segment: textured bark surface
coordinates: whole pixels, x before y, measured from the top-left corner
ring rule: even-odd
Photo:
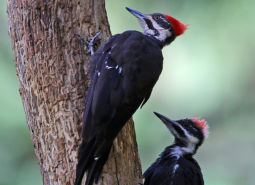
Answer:
[[[102,31],[101,38],[104,42],[110,35],[110,31],[105,10],[104,1],[82,0],[8,0],[9,32],[12,43],[19,83],[19,89],[25,111],[27,122],[34,145],[35,151],[38,161],[43,179],[44,185],[66,185],[73,184],[75,175],[75,169],[77,162],[77,151],[80,139],[81,126],[85,100],[85,96],[89,82],[86,65],[90,57],[85,55],[83,47],[80,41],[73,36],[74,33],[82,34],[85,38],[90,38],[98,29]],[[132,120],[131,119],[116,139],[109,159],[103,171],[102,179],[98,185],[135,185],[141,181],[141,168],[137,148],[134,129]]]

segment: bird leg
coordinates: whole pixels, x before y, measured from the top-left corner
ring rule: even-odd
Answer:
[[[81,42],[87,46],[88,47],[88,51],[87,49],[86,54],[90,54],[93,55],[94,53],[94,47],[100,40],[101,39],[97,38],[101,33],[101,31],[98,31],[89,41],[85,40],[82,36],[78,34],[74,34],[74,36],[78,37],[81,41]]]

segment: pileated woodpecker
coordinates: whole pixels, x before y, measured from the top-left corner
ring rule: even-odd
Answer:
[[[198,118],[184,119],[174,121],[158,113],[155,113],[158,118],[160,118],[173,135],[175,137],[175,141],[173,145],[166,147],[164,151],[161,153],[159,158],[147,169],[143,175],[145,179],[144,185],[204,185],[202,173],[199,165],[193,157],[192,157],[196,152],[198,148],[202,143],[204,139],[208,136],[208,127],[205,120],[199,120]]]
[[[79,148],[78,155],[78,163],[76,171],[76,178],[75,185],[80,185],[85,172],[87,171],[86,185],[92,185],[94,181],[97,183],[104,165],[106,162],[114,139],[127,121],[129,120],[139,106],[143,106],[149,98],[152,90],[162,70],[162,66],[163,58],[161,50],[165,45],[169,44],[178,36],[184,33],[187,26],[170,16],[157,13],[147,15],[127,7],[127,10],[137,18],[145,33],[134,31],[126,31],[121,34],[117,34],[113,36],[98,49],[92,56],[90,63],[91,79],[92,79],[89,90],[85,109],[82,136],[82,142]]]

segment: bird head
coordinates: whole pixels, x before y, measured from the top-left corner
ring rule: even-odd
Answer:
[[[190,154],[194,154],[199,146],[201,145],[206,137],[208,137],[208,126],[205,120],[201,120],[197,118],[191,118],[183,119],[175,121],[168,118],[158,113],[154,112],[157,117],[163,122],[173,135],[175,138],[175,144],[180,146],[184,153]]]
[[[144,14],[136,10],[126,7],[127,10],[137,18],[140,24],[144,31],[144,34],[149,35],[154,37],[158,40],[164,45],[170,44],[176,37],[182,35],[185,31],[187,29],[187,25],[182,23],[176,19],[168,15],[166,15],[158,13],[148,14]]]

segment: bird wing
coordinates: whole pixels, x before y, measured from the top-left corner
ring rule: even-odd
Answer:
[[[95,87],[98,81],[98,77],[100,76],[101,70],[103,68],[104,62],[109,55],[109,53],[111,50],[111,45],[119,35],[120,34],[118,34],[111,37],[108,42],[104,43],[94,54],[91,58],[89,65],[89,71],[91,80],[85,104],[85,107],[83,119],[83,139],[85,139],[85,138],[89,140],[90,138],[87,137],[91,134],[89,134],[91,130],[92,124],[91,120],[92,118],[92,104],[94,97],[94,95]]]
[[[85,138],[96,133],[98,129],[103,127],[108,128],[109,124],[117,127],[115,129],[117,133],[126,121],[130,118],[135,111],[141,104],[144,105],[150,96],[152,89],[158,78],[162,70],[162,65],[163,59],[160,47],[146,37],[142,33],[132,31],[130,32],[124,32],[123,34],[115,35],[96,52],[91,61],[92,71],[91,75],[93,78],[88,97],[88,102],[85,112],[84,125],[86,129],[83,129],[84,137]],[[114,120],[121,121],[118,126],[113,123]],[[145,70],[141,68],[147,68]]]
[[[103,166],[107,159],[111,148],[111,142],[103,138],[103,140],[100,132],[104,131],[104,128],[99,129],[99,135],[95,124],[95,117],[102,118],[102,114],[106,114],[105,120],[109,120],[107,113],[109,113],[110,108],[109,107],[110,103],[107,103],[109,97],[110,91],[106,89],[111,87],[114,82],[110,80],[107,88],[107,83],[103,83],[102,80],[107,77],[101,78],[99,77],[106,76],[111,78],[119,79],[114,71],[110,70],[108,71],[104,70],[108,65],[106,61],[113,62],[109,57],[111,53],[111,44],[117,36],[114,36],[107,42],[99,48],[97,52],[92,56],[90,63],[90,71],[91,81],[86,100],[84,113],[82,135],[82,141],[79,147],[78,156],[78,163],[76,169],[76,176],[75,185],[80,185],[85,172],[87,170],[88,174],[86,182],[86,185],[92,185],[95,179],[97,181],[99,177],[102,170]],[[95,157],[97,150],[101,150],[101,157],[96,160],[95,161]],[[100,95],[104,97],[100,100],[98,99]],[[98,114],[95,116],[95,108]],[[99,107],[99,111],[97,110]]]

